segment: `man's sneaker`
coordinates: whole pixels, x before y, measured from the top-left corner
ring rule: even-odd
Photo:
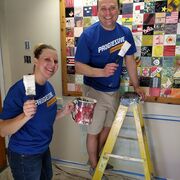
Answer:
[[[95,172],[95,168],[90,167],[89,172],[89,173],[93,178],[93,176]],[[102,178],[100,179],[103,180],[109,180],[108,177],[103,174]]]
[[[113,165],[112,165],[108,163],[107,162],[106,170],[112,170],[114,168]]]
[[[108,163],[107,162],[106,170],[112,170],[114,168],[113,165],[112,165]],[[90,161],[88,160],[87,164],[90,165]]]

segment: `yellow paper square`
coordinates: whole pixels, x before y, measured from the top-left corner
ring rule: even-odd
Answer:
[[[163,55],[163,46],[153,46],[152,56],[155,57],[162,57]]]

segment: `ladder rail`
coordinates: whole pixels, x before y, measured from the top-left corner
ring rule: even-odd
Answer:
[[[137,162],[141,162],[143,163],[145,178],[147,180],[151,180],[153,172],[153,168],[150,156],[149,148],[148,147],[148,143],[145,131],[145,127],[144,120],[142,114],[141,108],[139,102],[139,96],[135,93],[131,93],[127,92],[129,93],[125,93],[124,97],[122,98],[117,112],[113,123],[107,139],[103,149],[99,160],[94,174],[92,180],[101,180],[109,159],[110,157],[118,159]],[[111,154],[117,139],[119,137],[119,133],[126,116],[128,109],[129,106],[132,106],[133,113],[134,117],[137,136],[141,158],[142,159],[132,157],[122,156]]]
[[[103,174],[108,162],[109,158],[107,155],[107,153],[111,153],[115,144],[117,138],[119,134],[120,129],[122,126],[124,120],[127,113],[128,107],[120,104],[120,105],[116,114],[115,119],[112,126],[107,139],[102,152],[96,168],[96,170],[92,179],[95,180],[100,180],[102,178]]]
[[[140,110],[140,105],[138,104],[134,104],[133,107],[133,112],[135,121],[135,125],[137,130],[136,132],[137,132],[139,148],[140,148],[140,152],[142,157],[143,158],[147,159],[147,168],[150,173],[153,173],[153,167],[151,161],[149,149],[147,139],[144,123],[144,121],[142,117],[142,114]]]

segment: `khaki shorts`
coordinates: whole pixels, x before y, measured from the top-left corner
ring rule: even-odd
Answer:
[[[85,85],[83,85],[83,96],[89,97],[97,100],[97,103],[95,107],[94,112],[92,124],[87,126],[87,130],[88,134],[92,134],[96,135],[96,134],[100,133],[104,126],[105,127],[111,127],[112,124],[116,114],[118,107],[119,107],[120,95],[119,91],[113,92],[104,92],[98,91],[89,86]]]

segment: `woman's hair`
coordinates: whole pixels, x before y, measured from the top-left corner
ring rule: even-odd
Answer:
[[[34,57],[38,59],[41,54],[43,50],[43,49],[47,49],[56,50],[53,46],[41,43],[39,44],[36,46],[35,45],[34,53]]]

